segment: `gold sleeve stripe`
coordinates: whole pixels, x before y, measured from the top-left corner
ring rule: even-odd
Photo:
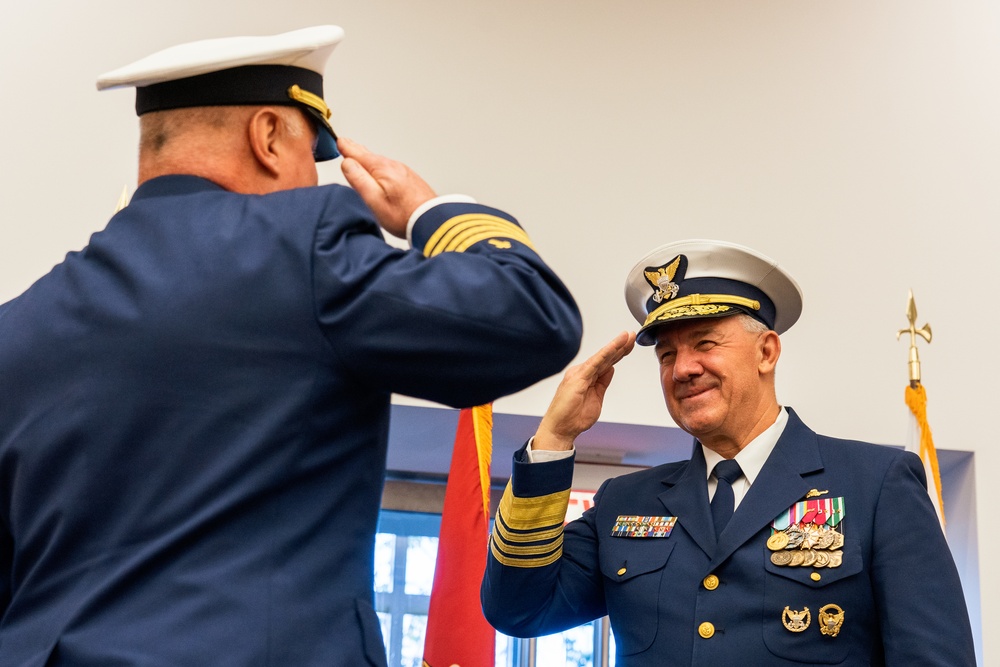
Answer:
[[[528,246],[533,247],[526,233],[518,225],[496,216],[477,213],[457,216],[449,220],[436,230],[424,246],[423,253],[428,258],[444,252],[464,251],[475,242],[490,238],[509,238]],[[476,241],[469,241],[474,237]]]
[[[434,250],[434,255],[443,252],[463,252],[469,247],[476,242],[493,238],[512,239],[530,247],[533,247],[526,234],[514,225],[507,222],[507,226],[491,225],[483,225],[469,226],[455,230],[455,233],[442,240]]]
[[[521,543],[545,541],[546,540],[551,541],[558,538],[563,533],[563,527],[561,524],[546,530],[536,530],[524,532],[514,532],[508,529],[501,515],[498,514],[499,519],[494,523],[494,533],[506,543]]]
[[[534,544],[523,546],[518,546],[507,543],[495,533],[493,535],[493,542],[497,550],[509,555],[530,556],[546,555],[557,549],[561,549],[563,541],[563,536],[561,533],[556,540],[550,540],[540,544]]]
[[[504,555],[497,547],[494,541],[491,539],[491,552],[494,558],[503,565],[518,568],[534,568],[541,567],[552,564],[561,558],[562,554],[562,547],[560,546],[557,550],[545,557],[533,559],[511,558]]]
[[[490,220],[478,219],[468,221],[464,224],[451,227],[441,238],[436,247],[437,251],[453,251],[457,247],[461,245],[472,235],[479,235],[492,233],[507,238],[511,238],[530,245],[530,241],[525,231],[512,223],[495,218]]]
[[[471,230],[478,230],[491,229],[496,230],[498,234],[528,243],[528,238],[524,230],[515,224],[495,216],[480,214],[465,214],[451,219],[444,223],[427,242],[424,254],[428,256],[442,252],[455,245],[455,238]]]
[[[445,252],[463,252],[476,243],[487,240],[494,239],[510,239],[521,243],[534,249],[530,242],[527,238],[520,238],[491,230],[482,232],[474,235],[470,233],[455,241],[453,244],[445,248]],[[510,247],[508,243],[507,247]]]
[[[492,534],[502,545],[509,545],[513,548],[522,549],[530,549],[539,548],[549,550],[553,549],[556,542],[561,541],[564,532],[562,524],[545,530],[517,532],[509,530],[505,524],[502,516],[498,514],[498,518],[494,523]]]
[[[546,529],[555,526],[561,526],[565,521],[570,493],[570,489],[542,496],[523,498],[514,497],[509,481],[499,505],[498,511],[509,528],[516,531]]]

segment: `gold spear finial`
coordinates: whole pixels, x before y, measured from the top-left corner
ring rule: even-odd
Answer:
[[[909,321],[909,328],[898,330],[897,341],[904,334],[908,333],[910,337],[909,360],[909,370],[910,386],[916,388],[920,383],[921,379],[920,364],[916,341],[917,336],[923,337],[928,344],[932,341],[932,333],[930,325],[925,323],[920,329],[916,328],[917,312],[912,291],[910,289],[906,314]]]
[[[128,205],[129,201],[129,197],[128,188],[126,184],[123,189],[116,206],[114,213],[117,213],[123,209]]]

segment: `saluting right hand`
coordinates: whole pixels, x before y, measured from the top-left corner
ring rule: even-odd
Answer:
[[[593,426],[600,417],[604,396],[614,374],[614,366],[633,350],[636,337],[635,332],[622,332],[586,361],[567,370],[542,420],[532,443],[532,450],[571,450],[576,437]]]
[[[436,196],[434,191],[423,179],[404,164],[372,152],[363,146],[347,138],[339,137],[338,148],[344,158],[341,167],[347,181],[374,213],[379,224],[389,233],[400,238],[405,238],[408,219],[418,207]]]

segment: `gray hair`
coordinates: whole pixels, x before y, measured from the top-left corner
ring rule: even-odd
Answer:
[[[767,325],[750,315],[742,312],[739,316],[746,331],[750,333],[761,334],[771,330]]]
[[[235,124],[244,117],[248,117],[250,111],[260,107],[242,106],[208,106],[185,108],[151,112],[140,117],[140,150],[149,152],[154,155],[160,152],[171,140],[196,127],[207,127],[219,129]],[[291,137],[300,138],[307,129],[308,120],[300,110],[291,106],[273,106]]]

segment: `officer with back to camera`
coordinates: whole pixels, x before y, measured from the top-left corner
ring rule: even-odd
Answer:
[[[485,403],[558,372],[577,352],[582,328],[575,302],[512,216],[463,197],[440,198],[410,169],[333,135],[323,94],[323,70],[343,31],[333,25],[265,37],[227,38],[174,46],[100,78],[99,87],[134,86],[140,123],[139,186],[130,203],[89,241],[0,311],[0,666],[384,666],[387,660],[373,603],[373,546],[385,469],[391,393],[396,392],[460,407]],[[318,187],[315,161],[333,159],[340,151],[349,184]],[[379,229],[411,240],[411,251],[392,248]]]

